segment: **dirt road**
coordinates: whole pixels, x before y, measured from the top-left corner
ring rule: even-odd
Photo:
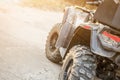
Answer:
[[[0,4],[0,80],[58,80],[59,70],[60,72],[60,66],[50,62],[50,61],[46,59],[45,54],[45,50],[44,52],[46,38],[49,31],[55,23],[60,22],[62,17],[62,15],[61,13],[42,11],[34,8],[22,7],[16,5],[10,4]]]

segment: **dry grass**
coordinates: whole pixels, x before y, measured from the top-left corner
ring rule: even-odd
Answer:
[[[27,6],[34,7],[46,10],[58,10],[56,11],[62,10],[65,6],[69,6],[69,3],[65,2],[62,0],[23,0],[22,3],[22,5]]]
[[[70,4],[75,5],[85,6],[86,0],[64,0],[65,2],[69,2]]]
[[[85,1],[87,0],[23,0],[22,3],[23,6],[26,6],[39,8],[45,10],[47,10],[60,11],[62,10],[67,6],[73,5],[72,6],[74,5],[85,6]],[[92,8],[94,7],[88,6]]]

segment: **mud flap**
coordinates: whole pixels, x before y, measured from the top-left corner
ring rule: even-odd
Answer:
[[[63,47],[63,48],[67,48],[68,45],[71,39],[72,34],[73,36],[74,30],[73,25],[67,22],[65,23],[64,23],[60,32],[59,37],[56,43],[56,47],[58,48]]]

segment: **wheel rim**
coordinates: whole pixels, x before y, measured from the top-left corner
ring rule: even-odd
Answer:
[[[58,38],[58,36],[57,32],[53,34],[50,38],[49,50],[52,52],[54,52],[56,49],[55,45]]]
[[[68,63],[65,69],[64,76],[64,80],[68,80],[69,77],[72,69],[73,64],[73,60],[71,59]]]

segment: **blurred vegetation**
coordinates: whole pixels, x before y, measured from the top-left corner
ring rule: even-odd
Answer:
[[[38,8],[45,10],[50,10],[59,11],[63,10],[66,6],[75,6],[73,5],[81,6],[85,6],[85,1],[87,0],[23,0],[21,4],[21,5],[26,6]],[[92,9],[94,7],[90,7],[90,6],[88,7]]]
[[[58,10],[56,11],[62,10],[66,5],[70,5],[66,2],[66,3],[62,0],[23,0],[22,3],[23,7],[24,6],[34,7],[46,10],[56,10],[54,11]]]
[[[86,0],[63,0],[66,2],[70,3],[72,5],[85,6],[85,4]]]

